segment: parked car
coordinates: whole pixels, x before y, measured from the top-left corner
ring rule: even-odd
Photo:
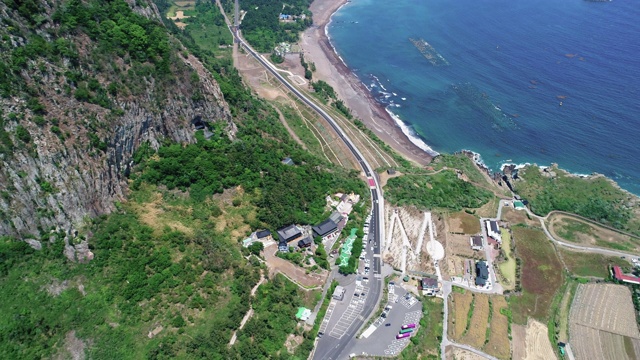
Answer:
[[[392,325],[390,323],[386,323],[385,326],[388,327]]]

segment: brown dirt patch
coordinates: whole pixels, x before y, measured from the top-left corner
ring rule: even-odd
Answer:
[[[155,193],[152,201],[141,204],[131,202],[133,209],[138,215],[140,220],[147,225],[154,229],[155,232],[162,232],[167,226],[173,230],[182,232],[188,235],[193,235],[193,230],[180,222],[166,217],[166,210],[169,209],[163,202],[163,197],[161,193]]]
[[[445,350],[445,358],[448,360],[484,360],[485,358],[481,356],[467,350],[456,347],[448,346]]]
[[[447,246],[445,250],[446,254],[458,255],[467,258],[484,258],[484,252],[480,251],[474,251],[470,246],[470,235],[461,235],[449,233],[447,235]]]
[[[471,235],[479,234],[481,231],[479,219],[473,215],[467,213],[463,211],[451,214],[447,218],[449,229],[450,232]]]
[[[532,226],[540,226],[539,221],[534,219],[529,219],[526,212],[521,210],[516,210],[510,207],[503,207],[501,220],[506,221],[513,225],[518,224],[524,224]]]
[[[505,298],[501,296],[495,296],[491,297],[492,305],[492,317],[490,325],[490,333],[489,342],[484,347],[483,351],[500,359],[509,359],[511,346],[510,346],[508,330],[508,318],[504,315],[499,310],[509,308]]]
[[[272,277],[278,272],[282,273],[305,288],[312,288],[321,286],[325,283],[328,273],[326,270],[322,270],[318,273],[309,273],[308,275],[306,270],[286,260],[280,258],[276,256],[277,248],[277,244],[274,243],[265,248],[264,254],[269,270],[270,277]]]
[[[287,350],[288,353],[293,354],[295,353],[295,349],[303,342],[304,338],[300,335],[289,334],[285,342],[285,346]]]
[[[480,217],[489,218],[494,218],[496,215],[498,210],[499,202],[499,198],[495,197],[493,197],[489,202],[481,207],[475,211],[475,214]]]
[[[449,319],[449,335],[456,341],[462,338],[462,336],[466,329],[468,312],[473,299],[473,294],[466,290],[464,293],[454,292],[451,295],[450,303],[451,315]]]
[[[485,341],[489,315],[489,299],[488,295],[482,294],[474,294],[474,299],[473,314],[466,335],[464,335],[461,342],[478,349],[482,348]]]
[[[547,326],[535,320],[531,319],[526,328],[525,344],[524,349],[525,356],[520,358],[524,360],[544,360],[557,359],[556,355],[549,340]],[[514,341],[514,359],[516,359],[515,343]],[[519,344],[521,341],[519,338]],[[520,351],[518,355],[522,352]]]
[[[513,349],[512,360],[524,360],[526,357],[526,326],[522,325],[512,324],[511,330]]]

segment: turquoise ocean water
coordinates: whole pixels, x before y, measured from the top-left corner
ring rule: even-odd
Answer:
[[[479,153],[487,166],[497,171],[503,163],[535,163],[542,165],[555,164],[574,173],[601,173],[615,180],[624,188],[640,195],[640,33],[640,3],[624,0],[602,3],[579,0],[486,1],[464,0],[352,0],[333,16],[327,31],[338,54],[380,101],[436,152],[451,152],[466,149]]]

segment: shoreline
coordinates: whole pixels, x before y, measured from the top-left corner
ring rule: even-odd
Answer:
[[[306,59],[316,65],[315,78],[325,81],[334,88],[339,96],[353,113],[354,117],[358,118],[382,140],[394,150],[409,160],[427,166],[438,153],[429,147],[423,140],[411,132],[410,126],[377,101],[356,74],[347,66],[331,44],[327,29],[334,13],[347,4],[349,0],[314,0],[310,7],[313,14],[314,25],[303,32],[300,42]]]
[[[409,124],[405,122],[385,106],[377,101],[367,87],[355,73],[349,68],[333,46],[328,33],[328,27],[332,20],[332,16],[344,6],[348,4],[351,0],[314,0],[309,8],[313,14],[314,24],[302,33],[300,44],[306,59],[316,64],[315,78],[325,81],[334,88],[336,92],[352,112],[355,117],[359,119],[383,141],[402,156],[407,159],[423,166],[428,165],[439,153],[435,151],[420,137],[413,132]],[[462,149],[455,152],[471,153],[470,157],[476,165],[490,175],[497,173],[503,174],[506,167],[512,166],[519,168],[528,165],[535,165],[541,167],[552,167],[557,164],[552,163],[546,166],[528,162],[516,163],[508,160],[500,164],[498,168],[491,168],[482,160],[482,155],[472,150]],[[640,196],[622,187],[612,178],[596,172],[590,174],[576,173],[566,170],[562,170],[573,176],[588,179],[601,176],[607,179],[619,189],[635,197]]]

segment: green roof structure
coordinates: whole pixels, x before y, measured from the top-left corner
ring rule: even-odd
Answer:
[[[351,253],[356,236],[357,228],[353,228],[352,227],[350,236],[347,237],[341,249],[340,258],[339,256],[340,260],[341,261],[339,266],[347,266],[351,255]]]

